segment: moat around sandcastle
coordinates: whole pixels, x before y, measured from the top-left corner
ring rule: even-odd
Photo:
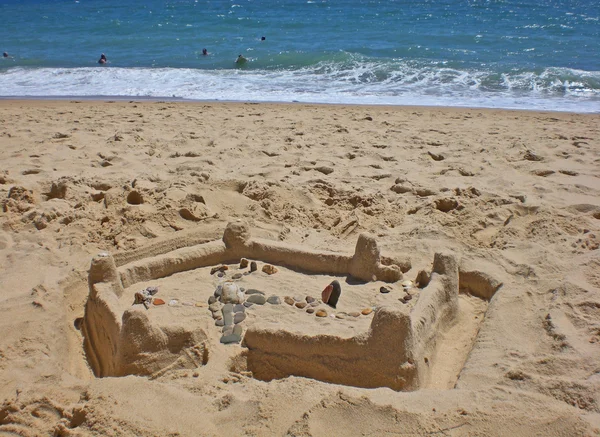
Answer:
[[[411,268],[404,258],[382,257],[375,238],[364,234],[359,237],[354,254],[314,251],[269,240],[252,239],[247,224],[237,222],[227,225],[222,240],[206,242],[145,258],[135,259],[118,267],[110,254],[103,253],[93,259],[89,274],[89,295],[83,323],[86,354],[96,376],[144,375],[157,377],[171,370],[199,368],[208,363],[212,351],[218,348],[238,348],[241,359],[235,362],[258,379],[268,380],[297,375],[334,383],[364,387],[389,387],[395,390],[413,390],[426,386],[434,386],[439,374],[454,374],[443,378],[455,380],[474,341],[489,301],[501,284],[481,272],[459,271],[458,261],[450,254],[436,254],[430,271],[420,271],[415,281],[403,279],[403,272]],[[457,323],[464,324],[454,330],[462,332],[462,357],[449,364],[442,358],[445,336]]]

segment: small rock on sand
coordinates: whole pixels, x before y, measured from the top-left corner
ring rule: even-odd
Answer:
[[[287,303],[289,305],[294,305],[295,302],[293,298],[289,296],[285,296],[284,299],[285,303]]]
[[[263,272],[269,275],[270,275],[274,274],[278,272],[278,269],[272,265],[268,264],[265,264],[262,269]]]
[[[250,271],[253,272],[257,270],[257,263],[253,261],[252,261],[250,265]]]
[[[319,317],[327,317],[327,315],[328,315],[326,311],[322,309],[321,309],[317,311],[316,312],[316,316]]]
[[[364,315],[368,315],[372,313],[373,312],[372,308],[366,308],[361,311],[361,313]]]
[[[278,296],[272,295],[274,296],[270,296],[267,300],[267,302],[274,305],[278,305],[281,304],[281,300],[279,296]]]
[[[242,258],[240,261],[240,266],[238,266],[242,269],[247,268],[249,264],[249,262],[246,258]]]
[[[312,314],[316,311],[315,308],[311,307],[307,308],[306,312],[310,314]]]
[[[266,303],[266,299],[264,295],[260,294],[253,294],[248,297],[247,301],[252,303],[260,305],[264,305]]]
[[[156,306],[163,305],[165,304],[165,301],[162,299],[158,298],[154,298],[153,300],[153,304]]]
[[[295,305],[297,308],[304,309],[308,304],[305,302],[296,302]]]

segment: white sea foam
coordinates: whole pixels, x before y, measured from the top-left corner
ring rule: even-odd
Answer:
[[[247,70],[225,69],[220,70],[128,68],[39,68],[35,69],[15,68],[0,72],[0,97],[64,97],[69,96],[92,97],[116,97],[177,98],[199,100],[260,101],[410,105],[508,108],[587,112],[600,112],[600,90],[588,88],[584,81],[600,83],[600,74],[549,69],[538,75],[531,72],[495,74],[483,71],[469,72],[448,68],[425,68],[399,64],[393,67],[362,63],[355,65],[320,65],[297,70]]]

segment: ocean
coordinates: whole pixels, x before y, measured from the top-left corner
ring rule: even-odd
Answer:
[[[0,58],[0,97],[89,98],[133,98],[371,104],[505,108],[600,113],[600,2],[596,0],[269,0],[0,0],[0,51],[7,51],[9,58]],[[101,53],[105,53],[109,62],[102,66],[98,62]],[[248,60],[243,64],[234,62],[240,54]]]

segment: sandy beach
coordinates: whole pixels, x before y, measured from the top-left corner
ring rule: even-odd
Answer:
[[[531,436],[600,436],[600,114],[446,108],[207,102],[0,100],[0,435],[37,436],[338,436],[362,435]],[[92,359],[83,339],[92,328],[85,306],[93,286],[87,272],[98,253],[111,254],[121,275],[123,294],[115,305],[121,313],[143,317],[171,332],[201,334],[201,358],[181,364],[189,350],[171,343],[164,347],[181,365],[138,364],[151,353],[144,349],[132,361],[111,371]],[[392,332],[386,354],[359,356],[386,310],[414,314],[429,291],[419,273],[445,278],[432,262],[442,252],[456,261],[458,299],[451,319],[434,322],[428,347],[416,364],[428,377],[387,381],[385,373],[399,351]],[[291,254],[280,264],[257,257],[258,270],[252,273],[232,262],[220,278],[209,265],[124,283],[125,271],[155,258],[220,242],[229,223],[244,223],[265,253],[276,249]],[[214,290],[226,280],[235,280],[238,287],[280,297],[281,303],[248,306],[241,326],[250,335],[239,343],[225,344],[209,308]],[[398,275],[358,280],[343,272],[345,256],[351,258],[361,234],[378,242],[378,267]],[[164,306],[132,305],[136,290],[156,285]],[[320,302],[323,288],[338,279],[342,289],[337,309]],[[321,319],[286,297],[313,296],[328,315]],[[294,258],[315,260],[317,272],[292,266]],[[304,339],[328,339],[311,350]],[[278,269],[273,275],[260,270],[268,262]],[[335,255],[339,266],[326,266]]]

